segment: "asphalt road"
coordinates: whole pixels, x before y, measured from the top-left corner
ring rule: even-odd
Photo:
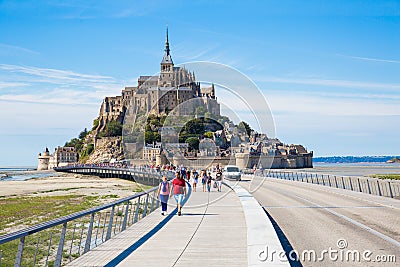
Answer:
[[[266,178],[264,182],[260,184],[261,180],[251,181],[245,178],[239,184],[250,191],[254,190],[253,195],[275,221],[299,257],[300,263],[304,266],[400,266],[400,201],[388,198],[375,196],[351,191],[304,183],[270,178]],[[255,191],[254,185],[262,185]],[[291,252],[292,258],[295,258],[295,253]]]

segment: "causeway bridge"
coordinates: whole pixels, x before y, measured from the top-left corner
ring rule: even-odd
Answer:
[[[242,181],[225,181],[221,191],[202,192],[201,183],[195,193],[190,185],[181,216],[177,216],[174,200],[170,198],[167,215],[162,217],[156,194],[156,187],[117,201],[40,224],[0,237],[0,246],[13,246],[15,250],[11,255],[0,254],[0,266],[203,266],[397,266],[400,259],[400,186],[395,182],[356,179],[348,180],[342,178],[283,171],[266,172],[243,176]],[[152,186],[158,185],[161,173],[142,169],[87,166],[76,166],[56,169],[60,171],[126,179]],[[170,178],[174,174],[165,172]]]

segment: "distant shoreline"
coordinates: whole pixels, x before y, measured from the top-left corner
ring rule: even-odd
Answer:
[[[379,163],[392,164],[386,162],[396,157],[399,158],[399,156],[330,156],[328,157],[314,157],[313,159],[313,163],[329,163],[336,164],[367,163]]]

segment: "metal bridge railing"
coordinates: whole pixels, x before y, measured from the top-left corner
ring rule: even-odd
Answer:
[[[373,178],[346,176],[338,176],[329,174],[325,174],[301,172],[288,171],[272,170],[268,170],[260,171],[256,171],[256,175],[260,175],[265,177],[269,177],[303,182],[317,184],[354,191],[393,198],[400,198],[400,181],[385,180]]]
[[[162,175],[166,175],[168,179],[175,178],[174,171],[170,170],[166,170],[156,171],[155,169],[147,168],[120,168],[108,166],[75,165],[71,166],[60,167],[54,168],[55,171],[72,173],[88,175],[95,175],[104,178],[120,178],[124,179],[133,180],[141,184],[152,186],[155,186],[159,184]]]
[[[121,199],[114,202],[49,221],[12,233],[0,236],[0,266],[13,266],[17,267],[22,266],[53,266],[55,267],[64,265],[99,245],[138,221],[159,207],[159,202],[156,197],[157,186],[147,191],[138,193],[132,196]]]

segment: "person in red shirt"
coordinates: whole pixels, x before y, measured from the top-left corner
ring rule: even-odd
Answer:
[[[181,216],[181,212],[183,204],[182,205],[183,200],[186,196],[186,183],[178,170],[174,179],[172,182],[172,185],[170,190],[170,194],[171,196],[173,192],[173,195],[177,203],[178,215],[179,216]]]

